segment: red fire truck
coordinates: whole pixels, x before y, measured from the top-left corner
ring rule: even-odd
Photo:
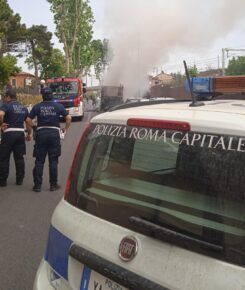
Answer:
[[[60,103],[63,104],[67,111],[72,117],[74,119],[82,120],[84,115],[84,102],[83,95],[86,91],[86,86],[82,81],[82,80],[78,78],[63,77],[61,78],[57,78],[47,79],[46,82],[47,86],[51,88],[53,92],[53,96],[55,101]]]

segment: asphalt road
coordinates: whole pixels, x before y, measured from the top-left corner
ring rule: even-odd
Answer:
[[[26,166],[26,176],[22,186],[15,186],[15,170],[12,158],[11,160],[10,173],[8,180],[8,185],[5,189],[0,187],[0,290],[31,290],[37,268],[44,253],[52,212],[62,197],[75,149],[86,124],[95,113],[90,112],[86,112],[82,122],[73,122],[71,127],[62,145],[62,153],[59,164],[59,183],[62,187],[60,191],[54,192],[49,192],[48,172],[47,159],[44,171],[44,180],[41,194],[32,191],[33,182],[32,179],[32,171],[34,160],[32,156],[33,146],[33,140],[27,144]]]

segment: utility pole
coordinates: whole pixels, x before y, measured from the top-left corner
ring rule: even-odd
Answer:
[[[138,70],[140,73],[141,69],[141,58],[140,60],[141,54],[141,43],[140,32],[138,35],[137,51],[138,55]],[[140,78],[138,81],[138,89],[137,98],[140,99],[141,97]]]
[[[222,76],[226,75],[225,74],[225,53],[226,49],[224,48],[222,48]]]
[[[240,49],[226,48],[222,48],[222,74],[224,77],[225,73],[225,53],[227,53],[227,58],[228,56],[229,51],[245,51],[245,49]]]

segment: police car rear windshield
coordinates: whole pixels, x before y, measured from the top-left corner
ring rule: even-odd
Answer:
[[[183,132],[159,129],[97,124],[92,126],[86,139],[79,149],[75,164],[73,177],[67,198],[68,202],[82,210],[113,223],[166,242],[194,251],[239,265],[245,266],[245,141],[244,137],[190,132]]]
[[[54,97],[57,98],[60,96],[65,95],[78,94],[78,83],[76,82],[52,82],[50,85],[50,87],[52,90]]]

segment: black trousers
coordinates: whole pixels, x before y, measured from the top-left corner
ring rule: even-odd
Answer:
[[[58,176],[58,159],[61,153],[60,135],[58,130],[54,129],[41,129],[36,131],[36,136],[33,156],[37,159],[35,161],[35,165],[33,170],[33,174],[34,184],[40,185],[42,184],[43,170],[46,157],[48,154],[49,164],[49,180],[50,184],[56,184]]]
[[[2,133],[2,137],[0,147],[0,183],[5,183],[7,180],[9,173],[9,164],[11,153],[13,153],[14,161],[15,161],[16,173],[16,181],[23,180],[23,179],[25,175],[25,164],[24,157],[23,157],[26,153],[26,149],[24,132],[5,132],[7,133]]]

